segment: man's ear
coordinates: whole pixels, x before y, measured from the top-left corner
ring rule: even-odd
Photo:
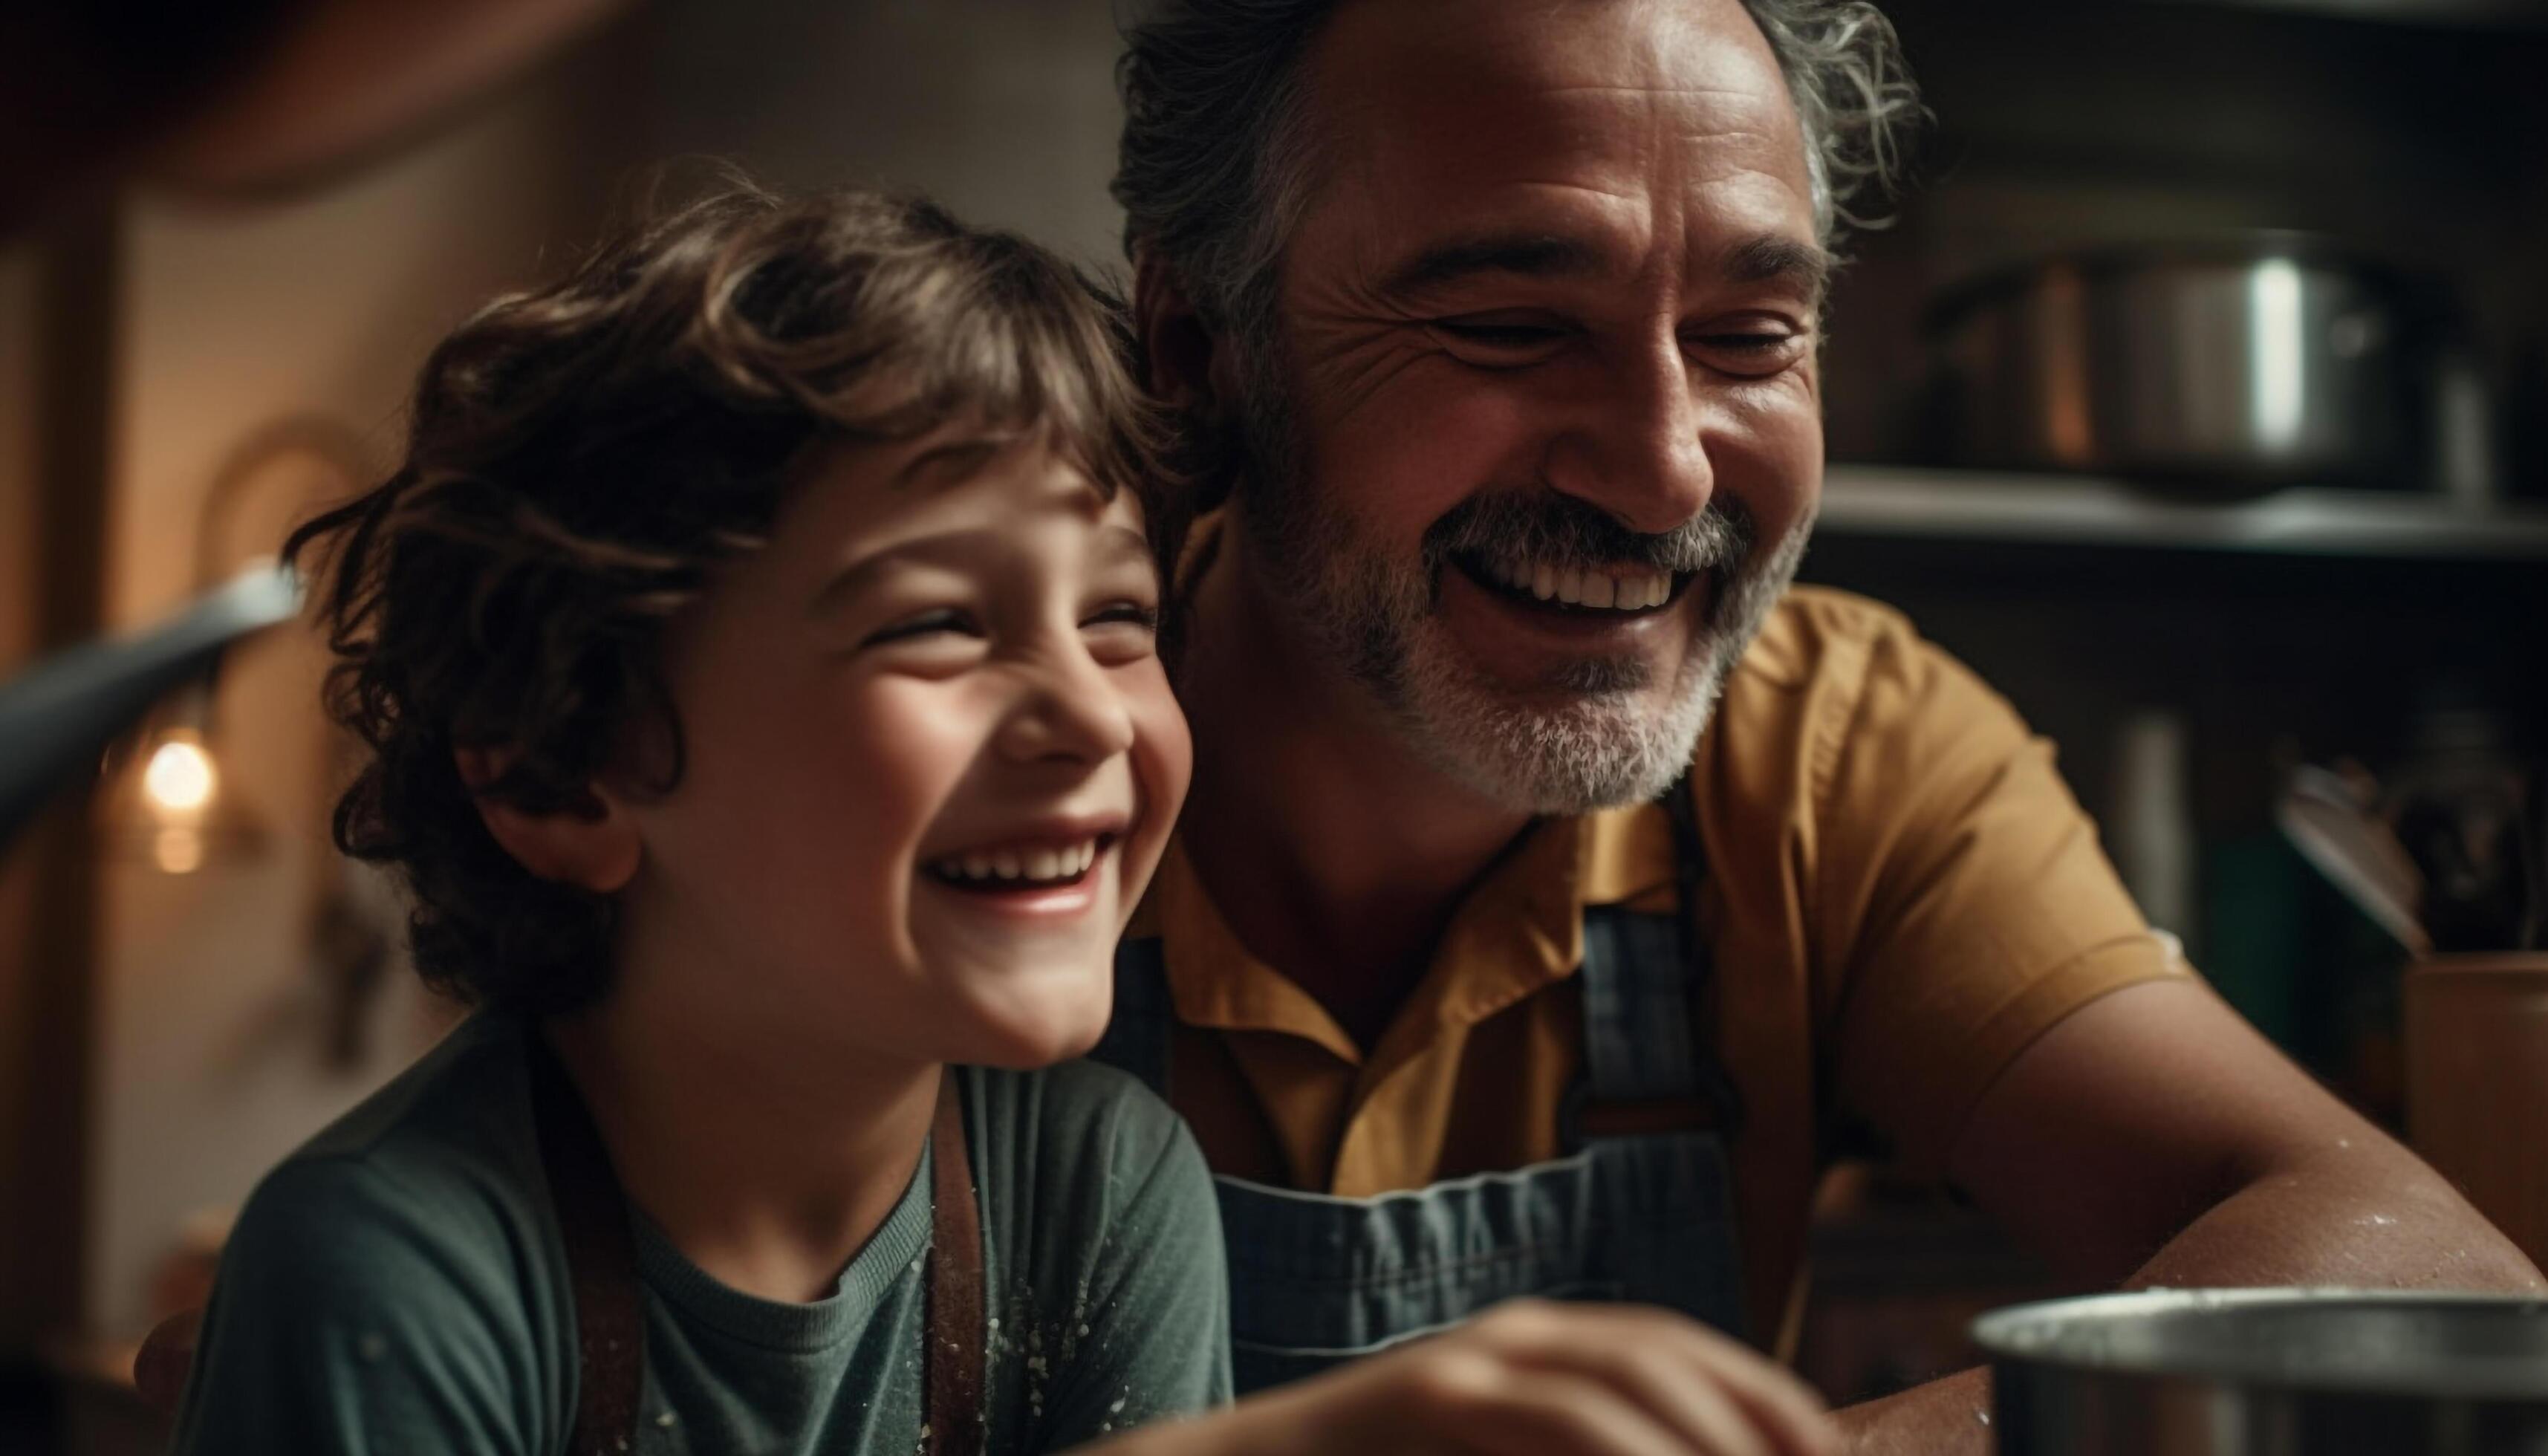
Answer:
[[[502,747],[454,747],[455,766],[491,837],[532,875],[608,895],[626,886],[642,859],[642,842],[628,809],[612,794],[596,784],[582,807],[542,813],[531,812],[486,791],[510,766],[517,754]]]
[[[1144,248],[1136,263],[1134,320],[1147,369],[1142,386],[1156,399],[1170,406],[1216,416],[1228,406],[1228,342],[1206,323],[1173,271],[1155,251]]]

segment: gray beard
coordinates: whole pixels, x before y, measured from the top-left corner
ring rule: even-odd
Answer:
[[[1307,489],[1302,438],[1286,386],[1273,369],[1242,366],[1247,413],[1242,422],[1248,464],[1234,492],[1241,547],[1314,648],[1367,692],[1417,759],[1490,802],[1537,815],[1572,815],[1654,799],[1684,774],[1734,666],[1790,585],[1810,535],[1810,518],[1764,550],[1738,501],[1712,501],[1696,520],[1659,537],[1633,534],[1581,500],[1494,497],[1464,504],[1428,530],[1418,562],[1385,559],[1360,540],[1350,521]],[[1641,659],[1585,658],[1525,690],[1493,681],[1463,657],[1436,620],[1440,576],[1457,553],[1518,543],[1532,554],[1710,573],[1706,622],[1671,675],[1660,708],[1647,704],[1655,670]]]

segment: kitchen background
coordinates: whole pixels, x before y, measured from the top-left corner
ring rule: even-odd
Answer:
[[[2401,1108],[2397,944],[2310,865],[2276,818],[2298,765],[2328,767],[2314,822],[2359,836],[2359,803],[2465,844],[2463,936],[2487,938],[2496,820],[2548,751],[2548,3],[2519,0],[1903,0],[1890,7],[1938,121],[1894,227],[1861,236],[1834,304],[1828,370],[1833,469],[1808,578],[1886,598],[1989,678],[2048,736],[2145,904],[2251,1019],[2349,1098],[2394,1122]],[[430,341],[491,292],[525,281],[596,230],[635,167],[672,154],[722,155],[782,186],[878,179],[925,186],[959,210],[1113,266],[1114,0],[664,0],[612,18],[432,136],[318,187],[219,202],[143,190],[68,210],[0,245],[0,675],[84,636],[147,624],[268,549],[292,519],[385,464],[405,387]],[[336,751],[315,711],[319,653],[290,629],[232,652],[212,691],[182,697],[117,753],[88,800],[63,804],[0,863],[0,1452],[146,1450],[150,1431],[120,1375],[134,1340],[165,1308],[197,1299],[222,1220],[267,1164],[402,1065],[443,1023],[395,961],[396,903],[322,845]],[[2048,1285],[1973,1216],[1855,1167],[1828,1188],[1802,1365],[1840,1400],[1954,1367],[1968,1314]],[[2186,421],[2128,386],[2130,351],[2103,331],[2119,322],[2145,347],[2230,361],[2229,440],[2192,468],[2147,432]],[[173,837],[141,782],[157,743],[192,731],[218,766],[220,795]],[[2079,388],[2030,401],[1993,392],[1986,345]],[[2006,286],[1942,315],[1957,286],[1994,275]]]

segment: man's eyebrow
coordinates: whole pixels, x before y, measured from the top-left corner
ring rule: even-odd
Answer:
[[[1821,301],[1836,263],[1831,253],[1823,247],[1782,234],[1771,233],[1753,237],[1731,247],[1724,256],[1723,267],[1727,280],[1739,284],[1789,282],[1814,301]]]
[[[1382,289],[1387,294],[1416,293],[1492,272],[1531,277],[1584,276],[1600,271],[1604,263],[1600,249],[1586,239],[1541,231],[1489,233],[1453,238],[1427,247],[1388,274]]]

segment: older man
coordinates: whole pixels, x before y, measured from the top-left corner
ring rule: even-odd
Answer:
[[[1834,0],[1172,0],[1130,36],[1121,174],[1149,379],[1204,443],[1205,517],[1189,560],[1183,689],[1199,748],[1183,836],[1123,955],[1121,1016],[1102,1053],[1162,1084],[1221,1173],[1242,1380],[1271,1385],[1528,1293],[1664,1304],[1776,1349],[1792,1339],[1809,1199],[1824,1156],[1860,1135],[1959,1190],[2077,1277],[2109,1283],[2538,1286],[2537,1273],[2430,1171],[2319,1090],[2236,1019],[2139,919],[2040,744],[1984,685],[1875,603],[1789,586],[1821,485],[1819,328],[1836,220],[1917,106],[1880,14]],[[1850,1413],[1867,1450],[1981,1450],[1985,1387],[1977,1371]]]

